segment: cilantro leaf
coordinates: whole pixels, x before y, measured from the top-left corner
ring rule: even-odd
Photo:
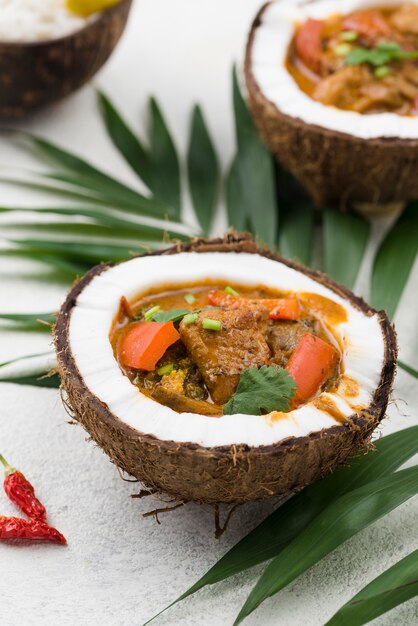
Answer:
[[[166,311],[161,311],[156,313],[152,316],[152,320],[158,322],[165,323],[171,321],[176,322],[181,320],[186,314],[190,313],[190,310],[182,308],[177,309],[173,309]]]
[[[363,63],[368,63],[376,67],[386,65],[392,61],[399,60],[410,60],[418,58],[418,51],[404,51],[397,42],[381,42],[374,48],[357,47],[348,53],[345,58],[346,65],[359,65]]]
[[[223,414],[230,415],[240,413],[254,415],[259,415],[276,410],[281,411],[285,411],[289,410],[290,402],[294,395],[296,390],[296,382],[285,369],[272,366],[262,366],[261,368],[251,367],[242,372],[236,392],[230,399],[224,407]]]

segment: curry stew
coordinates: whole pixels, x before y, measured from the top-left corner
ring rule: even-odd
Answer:
[[[255,288],[234,284],[214,283],[208,282],[201,284],[172,286],[148,292],[130,304],[122,297],[118,316],[113,325],[110,335],[115,357],[123,371],[141,392],[178,412],[188,412],[214,416],[222,415],[224,405],[235,392],[242,372],[251,367],[271,366],[285,368],[295,379],[298,388],[291,408],[308,401],[325,389],[334,389],[341,372],[341,352],[332,330],[332,325],[345,319],[345,309],[327,299],[313,294],[298,294],[284,293],[262,286]]]
[[[324,20],[309,19],[296,27],[295,35],[290,46],[286,62],[287,69],[303,92],[318,102],[345,110],[366,114],[391,112],[409,116],[418,114],[418,4],[405,3],[394,7],[377,8],[360,10],[347,15],[334,15]]]

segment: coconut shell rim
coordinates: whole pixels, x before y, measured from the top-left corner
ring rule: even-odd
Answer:
[[[302,437],[290,437],[269,445],[253,446],[237,442],[231,445],[207,447],[193,442],[178,442],[171,440],[163,440],[153,435],[144,433],[130,426],[110,411],[107,405],[87,387],[79,371],[69,345],[68,335],[71,312],[75,305],[77,297],[93,278],[120,263],[102,263],[94,267],[74,284],[62,306],[54,330],[54,340],[58,362],[58,371],[64,370],[67,378],[88,400],[88,404],[97,418],[102,420],[125,436],[156,445],[170,453],[174,453],[181,448],[209,454],[230,453],[231,449],[239,448],[243,453],[253,451],[267,454],[278,453],[283,450],[305,444],[309,440],[313,441],[325,435],[339,437],[345,432],[355,429],[361,429],[369,424],[373,417],[379,423],[383,418],[391,390],[396,369],[397,352],[396,333],[384,311],[377,311],[350,290],[334,281],[318,271],[307,268],[300,264],[281,257],[255,242],[251,236],[228,233],[225,237],[212,239],[198,238],[186,243],[181,243],[156,251],[136,255],[131,258],[167,255],[183,252],[241,252],[257,254],[286,265],[291,268],[301,272],[332,290],[336,294],[349,300],[352,305],[368,316],[378,315],[385,348],[385,352],[380,379],[370,404],[358,413],[347,417],[347,423],[316,431]]]
[[[418,148],[418,138],[384,137],[363,138],[352,134],[332,129],[316,124],[309,123],[299,117],[295,117],[283,112],[278,108],[277,104],[268,98],[261,88],[252,70],[252,49],[257,28],[260,26],[262,16],[269,6],[275,2],[275,0],[268,0],[259,10],[253,20],[247,39],[244,62],[244,72],[248,91],[254,91],[257,98],[262,99],[265,104],[272,108],[275,112],[277,117],[284,120],[289,124],[299,128],[306,126],[317,133],[320,133],[326,136],[338,137],[347,141],[357,142],[364,145],[377,145],[395,148],[401,146],[406,146],[414,148]],[[323,105],[325,113],[329,106]]]

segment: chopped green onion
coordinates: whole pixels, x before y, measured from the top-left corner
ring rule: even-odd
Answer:
[[[355,31],[345,31],[340,34],[340,39],[346,42],[353,42],[357,40],[359,36],[359,34]]]
[[[185,301],[190,305],[194,304],[196,301],[196,300],[195,296],[191,293],[187,293],[183,295]]]
[[[387,66],[381,66],[377,68],[376,68],[374,72],[375,77],[379,78],[383,78],[389,74],[390,72],[390,68]]]
[[[198,320],[199,316],[197,313],[189,313],[191,314],[186,314],[183,319],[183,324],[187,326],[193,324]]]
[[[158,305],[156,305],[144,313],[144,317],[145,321],[150,321],[156,313],[160,311],[161,307]]]
[[[157,374],[161,376],[167,375],[171,373],[174,369],[174,365],[171,363],[161,367],[157,370]]]
[[[349,54],[351,50],[351,46],[349,44],[345,43],[343,44],[337,45],[334,49],[335,54],[339,56],[345,56]]]
[[[239,297],[239,293],[231,287],[229,286],[228,286],[224,288],[225,293],[226,293],[232,296]]]
[[[203,318],[202,323],[202,327],[207,330],[220,331],[222,327],[221,321],[208,318]]]

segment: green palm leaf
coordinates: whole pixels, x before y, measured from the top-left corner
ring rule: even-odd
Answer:
[[[339,212],[335,210],[324,210],[323,217],[323,225],[324,267],[326,273],[335,280],[350,288],[354,286],[370,236],[370,224],[360,215]]]
[[[127,208],[119,200],[116,207],[108,198],[101,197],[93,191],[86,190],[82,191],[73,187],[63,186],[59,181],[55,181],[59,184],[46,184],[45,179],[49,176],[43,172],[31,173],[35,178],[27,178],[7,176],[0,176],[0,182],[4,184],[16,186],[68,199],[96,205],[123,210],[131,213],[138,211],[138,205],[133,206],[130,202]]]
[[[50,351],[28,355],[9,360],[5,362],[0,363],[0,368],[5,368],[7,366],[16,364],[21,365],[24,369],[26,374],[28,373],[41,375],[50,370],[49,366],[45,363],[49,363],[48,358],[49,360],[54,353]],[[43,360],[39,367],[39,359]],[[35,359],[37,364],[34,366],[32,365],[35,361]],[[0,369],[0,376],[3,371]]]
[[[62,278],[67,281],[83,274],[90,268],[92,263],[84,262],[75,259],[69,254],[71,260],[63,258],[62,250],[53,255],[41,250],[37,247],[33,247],[23,244],[14,248],[0,249],[0,256],[7,257],[19,257],[38,262],[48,266],[59,278]]]
[[[50,375],[50,370],[55,364],[55,353],[51,351],[17,358],[0,364],[0,382],[7,382],[17,384],[51,388],[58,388],[60,384],[59,378],[57,374]]]
[[[418,465],[395,473],[362,486],[337,499],[326,508],[289,544],[268,565],[242,608],[234,624],[238,625],[265,600],[278,592],[347,540],[418,493]]]
[[[143,147],[138,138],[131,130],[110,101],[105,94],[98,92],[98,99],[101,113],[110,137],[113,143],[129,165],[142,181],[149,187],[151,191],[155,191],[152,187],[152,179],[150,158],[147,150]]]
[[[142,213],[144,215],[161,219],[168,218],[173,220],[177,220],[177,213],[170,206],[165,204],[154,198],[149,198],[119,183],[119,184],[126,188],[124,192],[108,184],[102,183],[100,184],[95,180],[78,173],[54,171],[40,174],[42,177],[57,183],[64,183],[66,190],[69,186],[77,191],[82,189],[84,193],[87,191],[87,197],[94,197],[107,206],[112,205],[138,215]]]
[[[242,225],[249,225],[253,233],[257,235],[263,242],[274,247],[277,239],[278,217],[273,159],[271,155],[260,140],[239,88],[237,76],[234,69],[233,78],[233,95],[236,135],[238,150],[229,174],[227,184],[227,203],[229,224],[241,230]]]
[[[309,267],[312,256],[312,252],[314,229],[314,214],[311,206],[307,204],[296,204],[293,206],[284,207],[280,204],[280,226],[278,243],[280,254],[285,257],[299,262]]]
[[[37,214],[53,214],[61,216],[77,216],[90,218],[100,225],[106,227],[117,227],[126,228],[127,232],[136,231],[136,233],[131,233],[131,239],[138,237],[145,239],[156,240],[165,238],[169,235],[176,239],[188,240],[189,236],[185,234],[185,228],[181,228],[177,223],[169,222],[161,222],[161,225],[154,225],[137,220],[134,220],[122,213],[110,209],[99,208],[80,205],[79,206],[65,207],[54,206],[48,207],[0,207],[0,213],[12,213],[21,212]],[[53,225],[57,232],[61,231],[65,231],[65,223],[63,229],[58,223]],[[20,230],[25,229],[25,225],[20,222],[15,225]],[[1,227],[12,229],[9,223],[3,223]],[[36,222],[36,224],[39,228],[45,224]],[[76,222],[70,222],[74,227],[78,226]],[[108,229],[109,233],[115,229]],[[195,234],[191,230],[190,235]]]
[[[12,222],[2,223],[2,231],[28,231],[34,234],[47,235],[61,235],[68,238],[72,236],[101,237],[110,241],[121,240],[125,242],[139,243],[142,241],[162,242],[168,238],[188,241],[189,237],[179,232],[152,226],[145,224],[138,224],[132,227],[129,223],[110,217],[106,223],[93,224],[89,223],[65,222],[63,221],[54,223],[36,222]]]
[[[51,330],[50,325],[54,324],[56,320],[56,316],[52,313],[33,313],[29,314],[15,313],[0,313],[0,320],[13,323],[17,330],[21,330],[29,331],[33,330],[50,332]]]
[[[140,211],[151,216],[161,218],[168,216],[175,220],[178,216],[177,209],[155,199],[146,197],[135,190],[100,170],[84,159],[50,142],[32,135],[26,134],[24,135],[30,146],[38,154],[59,168],[57,172],[49,172],[40,175],[48,179],[65,183],[75,187],[76,191],[81,188],[88,191],[88,194],[115,203],[133,211]]]
[[[208,236],[213,220],[219,191],[220,175],[220,170],[216,152],[200,108],[197,104],[193,111],[191,130],[187,159],[188,178],[190,191],[194,209],[204,234]]]
[[[59,389],[60,385],[60,379],[57,373],[50,376],[43,376],[39,377],[33,376],[24,376],[13,378],[0,378],[0,383],[9,383],[27,386],[41,387],[44,388]]]
[[[210,570],[169,606],[182,600],[208,585],[214,584],[276,556],[289,544],[330,504],[338,498],[357,488],[389,475],[418,452],[418,426],[414,426],[382,438],[375,444],[375,451],[352,458],[349,467],[341,467],[325,478],[307,487],[301,492],[288,500],[225,554]]]
[[[156,100],[152,97],[149,104],[151,124],[150,122],[150,130],[151,180],[150,187],[158,198],[160,198],[169,204],[173,209],[173,218],[180,219],[181,201],[180,170],[179,161],[175,145],[160,108]]]
[[[390,318],[393,319],[403,291],[416,258],[418,250],[418,203],[414,202],[408,206],[383,241],[376,255],[373,268],[371,286],[371,297],[372,305],[376,308],[385,310]]]
[[[418,371],[406,364],[401,361],[398,361],[398,366],[401,368],[413,377],[418,378]]]
[[[348,602],[327,622],[325,626],[361,626],[367,623],[397,606],[418,595],[418,550],[415,551],[378,576]]]
[[[144,246],[131,244],[121,245],[114,245],[106,243],[94,243],[90,241],[72,243],[68,241],[57,241],[36,239],[11,240],[19,246],[19,251],[25,251],[27,256],[32,257],[33,253],[45,255],[45,261],[50,254],[54,260],[57,257],[70,263],[81,263],[80,267],[83,272],[94,264],[109,261],[118,262],[126,259],[136,254],[140,254],[148,249]]]
[[[239,152],[234,158],[226,178],[225,188],[227,213],[228,213],[228,225],[239,231],[250,230],[251,226],[248,221],[245,206],[245,194],[246,188],[245,173]]]

